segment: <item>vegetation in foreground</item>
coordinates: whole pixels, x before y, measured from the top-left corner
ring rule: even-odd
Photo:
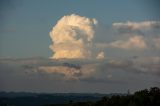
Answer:
[[[153,88],[141,90],[142,91],[138,91],[133,94],[121,95],[115,95],[110,97],[104,96],[106,97],[101,98],[101,100],[93,102],[94,101],[82,102],[75,102],[71,100],[69,103],[65,104],[57,104],[43,105],[46,106],[160,106],[160,88],[156,87],[153,87]]]

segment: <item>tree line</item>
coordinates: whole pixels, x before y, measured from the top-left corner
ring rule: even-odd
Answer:
[[[156,87],[151,87],[153,88],[141,90],[136,92],[133,94],[129,94],[129,93],[125,95],[114,95],[110,97],[108,97],[106,96],[101,98],[100,100],[96,101],[78,102],[74,102],[74,100],[70,100],[68,103],[64,104],[57,104],[43,105],[46,106],[160,106],[160,88]]]

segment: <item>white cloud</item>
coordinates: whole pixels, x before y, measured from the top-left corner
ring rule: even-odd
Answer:
[[[49,46],[54,53],[52,57],[50,57],[56,59],[65,58],[71,59],[74,58],[90,58],[92,54],[91,50],[90,50],[92,46],[92,40],[94,37],[94,26],[98,23],[96,19],[91,19],[77,15],[74,14],[68,15],[61,18],[53,28],[51,32],[50,31],[50,36],[52,40],[53,44]]]
[[[158,21],[151,21],[137,22],[133,22],[129,21],[125,23],[113,23],[113,27],[119,29],[133,30],[137,30],[148,29],[159,28],[160,26],[160,22]]]
[[[108,47],[113,48],[117,48],[131,50],[143,50],[148,48],[146,42],[147,41],[145,41],[143,36],[132,36],[128,38],[129,39],[118,40],[108,43],[97,43],[96,46],[97,47],[105,49],[106,48],[110,48]]]
[[[56,74],[60,74],[64,75],[66,79],[77,79],[76,74],[80,74],[81,73],[80,69],[77,69],[65,66],[41,66],[37,69],[47,72],[45,73],[53,74],[51,73]]]
[[[143,49],[147,48],[151,50],[154,46],[155,49],[159,49],[160,48],[159,44],[160,45],[159,35],[160,31],[160,21],[150,21],[134,22],[129,21],[127,22],[113,23],[112,26],[113,26],[113,30],[118,31],[118,35],[122,36],[123,37],[130,37],[130,42],[127,43],[126,41],[125,45],[122,40],[118,40],[113,43],[112,45],[116,47],[123,48],[129,48],[132,44],[133,46],[131,47],[135,48],[142,48],[140,49],[145,48]],[[134,35],[139,36],[141,37],[138,38],[134,37],[134,39],[132,39]],[[139,47],[138,46],[139,44]]]
[[[95,71],[95,66],[94,64],[90,64],[80,65],[79,67],[75,66],[74,65],[74,64],[69,63],[68,62],[66,66],[61,65],[57,66],[42,66],[38,67],[38,69],[49,74],[59,74],[63,75],[66,80],[77,80],[87,78],[91,76],[92,76],[92,75]]]
[[[124,40],[118,40],[109,44],[110,47],[116,48],[129,49],[133,49],[142,50],[147,48],[147,46],[143,37],[141,36],[134,36],[132,37],[128,38],[130,39]]]
[[[97,55],[96,59],[104,59],[105,58],[104,53],[103,51],[101,52]]]

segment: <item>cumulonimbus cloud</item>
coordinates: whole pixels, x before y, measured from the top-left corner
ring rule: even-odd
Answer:
[[[134,71],[134,70],[138,70],[138,72],[142,72],[144,71],[149,72],[149,67],[146,66],[146,64],[142,63],[146,68],[143,67],[138,65],[131,60],[132,61],[118,61],[120,60],[112,61],[114,60],[102,61],[96,60],[96,63],[92,62],[85,64],[81,64],[81,62],[80,62],[76,65],[69,62],[73,59],[76,59],[78,62],[78,59],[86,59],[90,58],[92,54],[91,51],[94,35],[94,28],[97,23],[96,19],[91,19],[77,15],[73,14],[71,15],[65,16],[60,19],[50,33],[50,37],[51,37],[53,43],[50,47],[53,51],[54,53],[51,60],[54,61],[53,65],[41,65],[37,68],[36,69],[41,72],[45,72],[45,73],[62,75],[65,79],[77,79],[79,80],[88,78],[92,77],[96,77],[97,76],[92,74],[97,73],[101,73],[101,70],[98,69],[100,68],[103,70],[105,70],[109,68],[115,70],[122,70],[122,69]],[[99,44],[99,46],[103,46],[105,48],[111,47],[112,48],[116,48],[136,50],[143,50],[148,48],[144,36],[138,35],[134,35],[134,34],[124,39],[118,39],[109,43],[101,44]],[[142,27],[148,28],[153,27],[155,23],[153,22],[142,22],[140,23],[128,23],[123,25],[122,23],[117,24],[113,24],[113,26],[124,27],[128,27],[135,30]],[[98,53],[96,59],[104,59],[105,54],[102,49],[102,51]],[[67,62],[67,64],[55,62],[54,58],[55,59],[60,59],[64,60],[61,58],[66,58],[65,62]],[[147,65],[154,68],[155,73],[158,73],[157,68],[160,68],[156,65]],[[155,40],[154,40],[157,45],[159,41]],[[104,67],[104,69],[103,69],[100,67]],[[111,78],[111,75],[108,77]]]
[[[54,54],[53,55],[51,58],[57,59],[64,58],[69,59],[78,58],[82,59],[86,58],[90,58],[92,54],[91,54],[92,40],[94,37],[94,28],[97,23],[97,20],[95,19],[91,19],[86,17],[78,16],[80,15],[70,14],[72,15],[68,15],[61,18],[53,28],[50,33],[50,36],[53,43],[50,46],[50,47]]]

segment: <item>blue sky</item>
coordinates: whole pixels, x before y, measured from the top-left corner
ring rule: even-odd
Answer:
[[[76,0],[77,1],[71,0],[46,0],[48,1],[38,0],[29,1],[23,0],[20,1],[16,0],[13,1],[9,0],[5,0],[0,4],[2,5],[1,10],[2,21],[1,28],[1,37],[0,35],[1,40],[0,49],[1,49],[0,56],[3,57],[30,57],[39,56],[48,57],[52,54],[48,47],[51,42],[49,37],[49,33],[51,29],[61,17],[65,15],[69,15],[74,13],[79,15],[97,19],[98,21],[102,23],[106,26],[111,26],[115,22],[138,21],[159,20],[160,16],[157,10],[157,2],[153,0],[152,2],[148,0],[140,0],[142,1],[134,0],[136,1],[128,0],[124,0],[120,1],[114,0],[104,0],[100,1],[94,0],[90,1]]]
[[[160,13],[159,0],[82,0],[1,0],[0,3],[0,87],[0,91],[18,91],[41,92],[89,92],[96,93],[127,92],[128,88],[133,92],[138,90],[155,86],[160,87]]]

